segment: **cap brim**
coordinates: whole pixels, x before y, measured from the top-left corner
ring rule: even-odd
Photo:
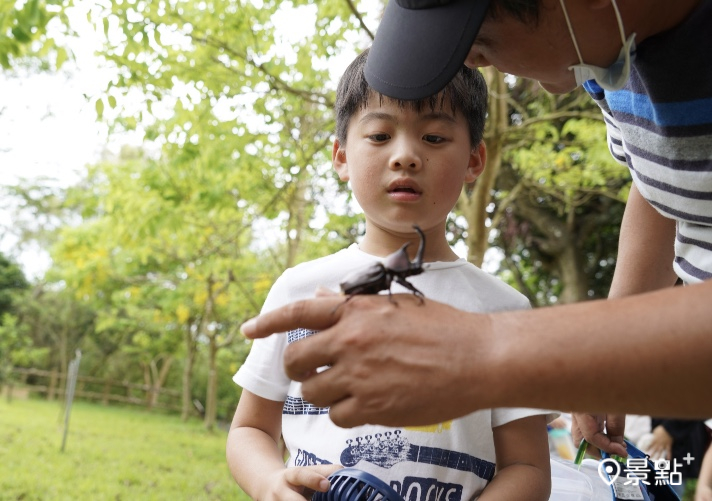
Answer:
[[[447,85],[464,63],[488,8],[489,0],[459,0],[438,7],[419,9],[407,9],[399,6],[395,0],[389,0],[365,66],[365,76],[369,85],[380,93],[393,98],[409,100],[421,99],[436,94]]]

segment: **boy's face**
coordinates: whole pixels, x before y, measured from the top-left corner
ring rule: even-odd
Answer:
[[[471,147],[467,122],[460,113],[454,113],[448,101],[432,110],[428,105],[417,111],[387,98],[380,99],[372,92],[367,105],[350,119],[346,145],[335,142],[333,153],[334,166],[342,181],[350,181],[355,197],[364,211],[367,222],[389,232],[412,233],[412,225],[417,224],[424,230],[444,230],[447,216],[454,206],[461,192],[463,183],[473,182],[483,169],[484,146]]]

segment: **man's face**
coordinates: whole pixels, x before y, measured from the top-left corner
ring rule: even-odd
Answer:
[[[493,66],[502,72],[539,81],[545,90],[557,94],[569,92],[577,87],[574,74],[569,67],[579,62],[559,0],[544,0],[540,7],[539,22],[526,24],[504,12],[496,18],[486,17],[474,42],[465,63],[469,67]],[[612,9],[592,9],[583,4],[589,3],[569,0],[566,5],[585,62],[605,67],[614,61],[620,48],[620,37],[616,32],[617,27]]]

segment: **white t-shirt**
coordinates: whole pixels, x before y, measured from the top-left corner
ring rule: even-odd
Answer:
[[[287,466],[302,466],[328,463],[361,469],[377,476],[389,484],[405,499],[471,500],[476,498],[493,477],[496,462],[492,428],[524,417],[550,413],[542,410],[507,408],[478,411],[461,418],[431,426],[394,428],[368,425],[349,429],[339,428],[329,419],[328,408],[318,408],[302,399],[301,384],[290,380],[284,372],[283,353],[287,344],[316,333],[301,328],[287,333],[255,341],[247,360],[234,377],[235,382],[252,393],[267,399],[284,402],[282,431],[290,456]],[[528,299],[507,285],[461,258],[453,262],[438,262],[425,265],[426,272],[407,279],[429,298],[470,312],[487,312],[529,308]],[[338,291],[339,284],[349,272],[363,269],[380,260],[352,246],[337,253],[287,270],[274,284],[263,307],[263,313],[300,299],[312,297],[317,286],[325,286]],[[393,292],[408,292],[401,285],[393,284]]]

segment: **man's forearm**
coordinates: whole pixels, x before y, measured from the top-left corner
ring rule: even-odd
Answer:
[[[547,407],[586,412],[619,412],[681,417],[702,417],[712,415],[712,400],[699,398],[699,383],[712,380],[712,280],[701,284],[665,290],[621,299],[591,302],[512,313],[491,315],[495,358],[493,369],[489,372],[486,382],[491,385],[492,406]]]

